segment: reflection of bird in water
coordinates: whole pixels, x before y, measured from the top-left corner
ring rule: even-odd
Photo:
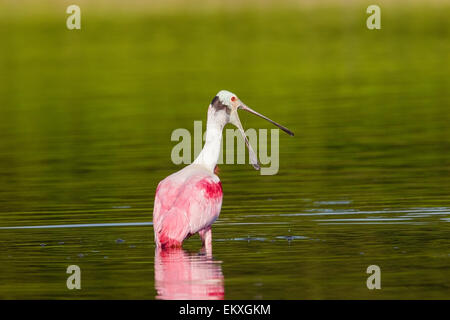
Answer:
[[[215,97],[209,106],[205,144],[203,149],[192,164],[162,180],[157,187],[155,198],[153,216],[153,223],[155,234],[155,242],[158,247],[179,247],[185,239],[198,232],[204,245],[208,246],[212,240],[211,226],[218,217],[221,209],[223,195],[221,182],[214,172],[217,164],[221,148],[222,133],[224,126],[228,123],[235,125],[239,130],[249,150],[250,161],[257,170],[260,168],[257,157],[248,141],[238,116],[238,110],[242,109],[261,117],[277,126],[288,134],[293,135],[291,131],[268,118],[251,109],[243,103],[231,92],[222,89]]]
[[[221,268],[221,262],[214,261],[210,253],[206,253],[203,251],[198,254],[189,254],[181,248],[172,248],[164,250],[157,248],[155,250],[155,288],[157,292],[156,299],[179,300],[220,300],[224,299],[224,279]]]

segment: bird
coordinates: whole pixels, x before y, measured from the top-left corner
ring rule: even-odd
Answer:
[[[238,115],[238,110],[244,110],[260,117],[272,123],[288,134],[294,136],[293,132],[263,115],[255,111],[242,102],[234,93],[226,90],[220,90],[208,106],[205,145],[195,160],[190,164],[162,180],[156,188],[153,213],[153,221],[154,235],[156,247],[161,249],[182,247],[183,241],[193,235],[198,233],[201,239],[203,248],[210,252],[212,244],[212,233],[211,226],[218,218],[222,207],[223,191],[221,181],[215,172],[221,149],[222,132],[225,125],[230,123],[238,128],[249,151],[249,161],[256,170],[261,169],[256,155],[246,136]]]

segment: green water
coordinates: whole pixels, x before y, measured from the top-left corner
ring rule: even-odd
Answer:
[[[64,16],[54,10],[32,16],[2,14],[0,26],[0,227],[75,224],[151,222],[154,193],[158,182],[181,167],[171,163],[171,132],[178,127],[193,130],[193,120],[205,120],[208,103],[221,88],[233,91],[251,107],[295,131],[294,139],[280,132],[280,167],[277,176],[262,176],[249,165],[222,165],[220,175],[224,191],[222,214],[213,227],[213,259],[199,255],[200,239],[194,236],[185,243],[186,254],[179,257],[187,269],[210,275],[227,299],[338,299],[449,298],[450,288],[450,32],[449,7],[423,8],[389,8],[382,13],[382,30],[370,31],[365,26],[365,8],[352,7],[335,9],[281,10],[255,12],[167,14],[135,13],[98,14],[83,12],[82,31],[67,31]],[[0,230],[0,299],[49,298],[155,299],[168,283],[155,283],[155,249],[151,225],[76,228]],[[82,268],[81,290],[66,289],[66,268],[73,263]],[[378,265],[381,269],[381,290],[367,290],[367,266]],[[244,128],[273,128],[263,120],[241,112]],[[185,285],[205,289],[209,282],[194,277]]]

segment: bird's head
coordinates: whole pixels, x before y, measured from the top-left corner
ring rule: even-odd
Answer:
[[[277,123],[263,115],[253,110],[246,105],[232,92],[225,90],[220,90],[210,104],[210,112],[213,112],[215,119],[224,124],[230,123],[236,126],[239,130],[244,140],[249,151],[249,156],[251,164],[253,165],[255,169],[259,170],[260,166],[256,155],[248,141],[238,115],[237,110],[241,109],[256,115],[270,122],[278,127],[285,132],[292,136],[295,134],[285,127]]]

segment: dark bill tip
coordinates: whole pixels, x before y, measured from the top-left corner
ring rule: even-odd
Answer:
[[[294,136],[294,133],[287,128],[274,121],[267,117],[255,111],[247,106],[243,104],[239,107],[242,109],[246,111],[256,115],[275,125],[276,126],[291,136]]]

